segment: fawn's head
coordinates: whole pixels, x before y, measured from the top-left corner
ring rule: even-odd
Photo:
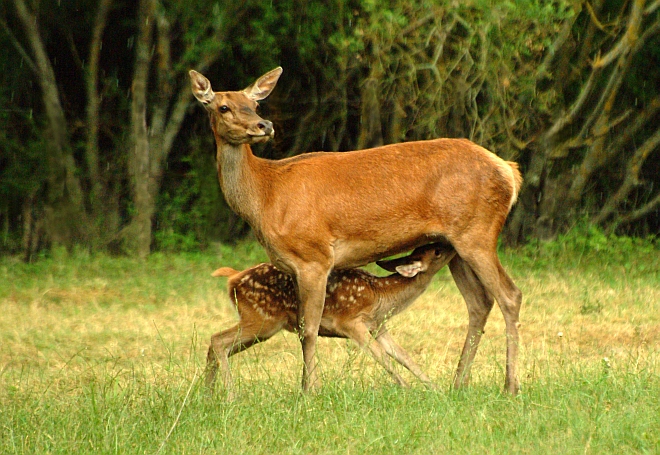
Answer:
[[[193,70],[189,71],[193,95],[204,105],[209,114],[212,129],[217,141],[235,145],[265,142],[274,136],[274,131],[272,122],[263,119],[255,112],[259,101],[265,99],[274,88],[282,72],[282,68],[278,67],[263,75],[242,91],[214,92],[211,87],[210,81],[203,75]]]
[[[448,263],[456,253],[454,249],[449,245],[441,243],[433,243],[415,249],[410,255],[390,260],[376,261],[381,268],[391,272],[396,272],[405,277],[411,278],[415,276],[419,273],[427,272],[433,275]]]

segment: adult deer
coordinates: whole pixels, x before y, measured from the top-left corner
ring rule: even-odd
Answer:
[[[405,350],[394,341],[385,326],[388,319],[404,310],[424,292],[437,272],[447,264],[455,254],[454,248],[441,244],[430,244],[417,249],[407,256],[377,263],[383,268],[394,273],[384,277],[378,277],[360,269],[334,270],[329,276],[319,332],[319,336],[350,338],[369,353],[392,377],[401,387],[409,385],[391,366],[387,359],[388,355],[412,372],[419,380],[430,386],[431,382]],[[207,384],[212,392],[217,371],[220,366],[224,384],[230,397],[232,396],[232,381],[228,361],[229,357],[271,337],[283,329],[293,332],[298,332],[297,316],[299,305],[293,277],[280,271],[271,264],[263,263],[239,272],[227,266],[217,269],[212,276],[229,276],[227,287],[229,297],[236,306],[239,316],[238,324],[212,336],[207,358]]]
[[[403,143],[350,152],[316,152],[276,161],[262,159],[253,155],[250,144],[268,141],[274,134],[272,123],[256,115],[257,102],[267,97],[274,88],[282,72],[281,67],[264,74],[243,91],[214,92],[208,79],[193,69],[190,73],[193,94],[206,107],[216,142],[218,175],[221,188],[230,207],[248,222],[274,264],[295,276],[300,303],[299,320],[304,362],[302,384],[304,391],[320,385],[316,368],[315,348],[323,309],[327,279],[331,270],[352,268],[426,244],[439,241],[451,244],[458,254],[450,262],[451,273],[468,307],[469,327],[454,380],[454,388],[468,384],[470,368],[494,299],[499,303],[506,324],[507,350],[505,390],[515,395],[519,388],[517,371],[519,317],[522,295],[501,265],[496,252],[497,238],[523,182],[516,163],[506,162],[487,150],[465,139],[441,139]]]

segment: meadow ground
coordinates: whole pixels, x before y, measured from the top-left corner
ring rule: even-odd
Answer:
[[[660,453],[660,245],[656,242],[604,236],[596,232],[582,232],[550,243],[501,252],[502,262],[523,292],[521,366],[522,393],[514,398],[502,393],[505,355],[504,325],[499,309],[494,307],[474,365],[471,387],[458,393],[448,389],[468,325],[466,308],[446,269],[440,272],[427,292],[411,308],[389,322],[390,330],[439,387],[429,391],[404,370],[413,387],[400,390],[373,360],[347,340],[321,339],[318,353],[324,386],[317,394],[300,394],[301,357],[296,336],[286,332],[231,359],[237,398],[228,403],[221,390],[210,399],[201,382],[210,334],[234,324],[237,316],[225,292],[225,280],[209,276],[214,269],[225,264],[239,269],[266,260],[258,244],[247,242],[234,247],[218,246],[199,254],[154,254],[147,261],[57,251],[29,265],[13,258],[0,259],[0,453],[138,453],[301,454],[516,453],[545,454]]]

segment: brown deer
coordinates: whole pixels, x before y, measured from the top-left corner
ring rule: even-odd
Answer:
[[[390,336],[385,325],[386,320],[404,310],[423,293],[436,273],[448,263],[455,254],[454,248],[441,244],[432,244],[418,248],[408,256],[378,263],[382,268],[395,273],[385,277],[378,277],[360,269],[350,269],[331,272],[328,279],[324,306],[319,331],[319,336],[349,338],[368,351],[379,364],[384,367],[396,382],[405,387],[409,386],[386,359],[387,354],[410,371],[425,384],[432,386],[431,382],[405,351]],[[218,268],[212,275],[229,277],[227,287],[229,297],[236,306],[240,319],[237,325],[212,336],[207,359],[207,385],[212,391],[219,365],[222,371],[225,386],[231,397],[232,384],[228,361],[229,357],[271,337],[283,329],[298,333],[297,319],[299,304],[294,282],[292,276],[280,271],[271,264],[263,263],[239,272],[229,267]]]
[[[495,298],[501,308],[506,325],[507,347],[505,389],[514,395],[519,389],[517,369],[519,344],[518,326],[522,295],[501,265],[496,251],[497,239],[507,216],[518,195],[522,178],[517,166],[466,139],[441,139],[403,143],[350,152],[315,152],[277,161],[258,158],[251,151],[250,144],[268,141],[274,134],[273,124],[256,114],[257,102],[267,97],[274,88],[282,72],[280,67],[265,74],[243,91],[214,92],[208,79],[192,69],[190,73],[193,95],[206,107],[216,142],[218,177],[224,195],[231,208],[248,222],[274,265],[294,276],[300,303],[298,318],[304,361],[302,386],[304,391],[320,385],[316,369],[315,348],[323,310],[327,280],[331,270],[356,267],[433,242],[450,243],[457,253],[449,264],[452,275],[466,302],[469,314],[468,332],[454,380],[454,387],[466,386],[474,356]]]

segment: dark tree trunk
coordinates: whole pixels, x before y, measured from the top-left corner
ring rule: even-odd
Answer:
[[[129,163],[132,180],[132,187],[134,206],[134,212],[129,226],[126,231],[128,247],[140,257],[146,257],[150,254],[151,241],[152,217],[154,212],[155,202],[150,189],[151,170],[150,157],[150,146],[147,131],[147,90],[153,38],[153,28],[156,5],[156,0],[140,0],[138,19],[139,29],[136,41],[136,56],[132,86],[131,120],[132,142],[132,149],[129,155]]]
[[[44,205],[43,218],[35,223],[43,223],[43,231],[48,242],[62,244],[69,248],[78,243],[84,243],[89,240],[88,218],[84,205],[83,194],[70,144],[66,118],[61,103],[54,72],[38,29],[37,15],[29,9],[24,0],[16,0],[15,4],[18,17],[23,27],[27,41],[32,52],[33,61],[31,66],[35,69],[48,122],[47,134],[49,147],[44,152],[44,160],[48,162],[47,186],[41,194],[43,200],[33,201],[35,206]]]

